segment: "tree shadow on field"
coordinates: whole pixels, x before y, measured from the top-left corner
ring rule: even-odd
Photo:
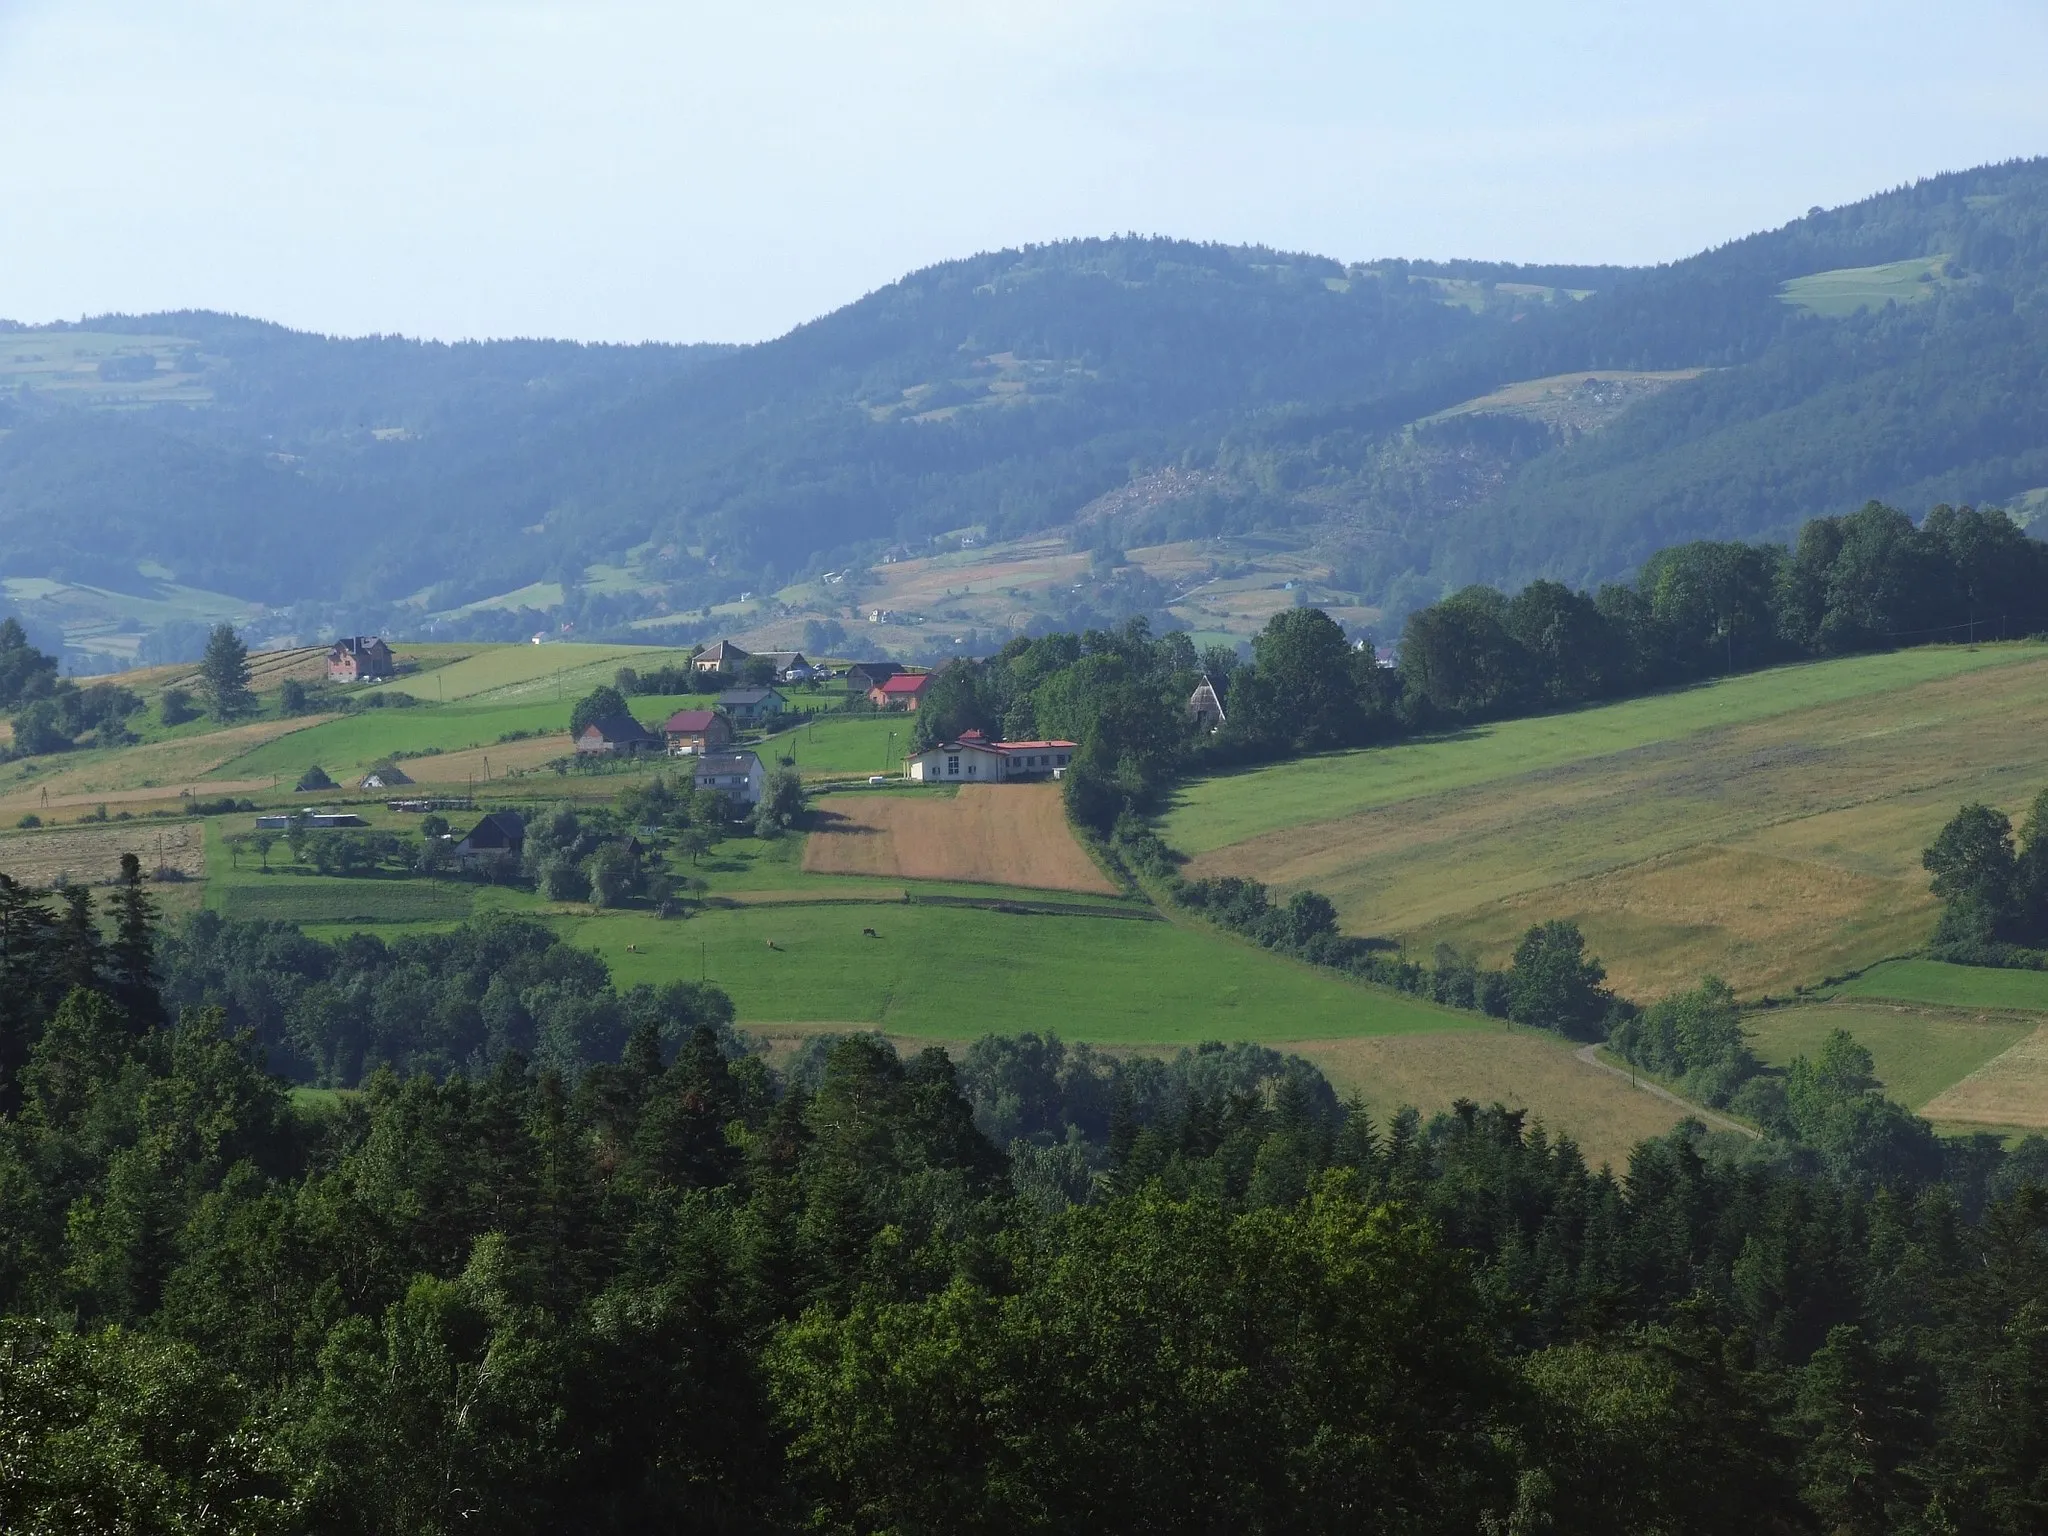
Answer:
[[[810,813],[809,828],[812,832],[843,835],[879,835],[888,829],[856,822],[844,813],[814,808]]]

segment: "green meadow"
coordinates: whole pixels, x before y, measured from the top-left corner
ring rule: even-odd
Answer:
[[[2048,1013],[2048,972],[1955,965],[1925,959],[1910,959],[1881,964],[1837,989],[1836,996],[1843,998],[1884,999],[1964,1009],[1985,1009]]]
[[[1340,980],[1254,949],[1166,923],[895,904],[714,910],[681,922],[625,913],[558,919],[565,939],[600,953],[621,985],[706,978],[731,993],[743,1023],[823,1022],[946,1038],[1050,1028],[1066,1038],[1118,1043],[1169,1043],[1219,1039],[1294,1039],[1476,1028],[1488,1021]]]
[[[764,762],[772,765],[787,756],[805,778],[832,778],[880,774],[899,775],[904,771],[904,759],[914,727],[914,717],[895,713],[827,715],[769,737],[758,745]]]
[[[1864,308],[1878,309],[1890,301],[1908,305],[1933,297],[1946,284],[1942,274],[1946,256],[1912,258],[1868,267],[1837,269],[1791,280],[1782,285],[1779,296],[1788,304],[1824,318],[1841,318]]]
[[[1872,695],[1955,674],[2048,657],[2048,646],[2017,644],[1930,648],[1779,668],[1607,705],[1480,726],[1424,741],[1331,754],[1193,781],[1179,793],[1163,827],[1167,842],[1184,852],[1199,853],[1298,824],[1329,820],[1366,809],[1665,742],[1677,737]]]
[[[1785,1066],[1796,1056],[1815,1057],[1829,1034],[1843,1028],[1872,1053],[1875,1071],[1889,1096],[1915,1110],[2034,1031],[2039,1020],[2017,1015],[1988,1016],[1941,1008],[1885,1006],[1881,1004],[1841,1002],[1752,1012],[1743,1021],[1756,1054],[1770,1065]]]

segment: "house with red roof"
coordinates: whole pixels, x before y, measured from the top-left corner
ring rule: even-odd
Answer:
[[[1078,744],[1063,740],[995,742],[978,731],[968,730],[955,740],[942,742],[907,758],[906,771],[910,780],[923,783],[1004,782],[1062,776]]]
[[[926,673],[915,674],[899,673],[885,679],[869,690],[868,698],[878,709],[899,709],[915,711],[932,679],[932,674]]]
[[[662,729],[669,756],[698,756],[723,751],[734,739],[733,727],[725,716],[710,708],[678,710],[664,722]]]

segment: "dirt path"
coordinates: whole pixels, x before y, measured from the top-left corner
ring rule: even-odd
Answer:
[[[1586,1064],[1627,1080],[1637,1089],[1676,1106],[1688,1115],[1697,1117],[1714,1129],[1736,1132],[1752,1139],[1761,1139],[1761,1133],[1753,1128],[1691,1102],[1628,1070],[1601,1059],[1599,1055],[1600,1045],[1592,1044],[1577,1050],[1573,1055]]]

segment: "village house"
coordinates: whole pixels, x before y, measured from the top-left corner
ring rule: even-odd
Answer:
[[[395,670],[393,656],[386,642],[378,637],[351,636],[337,640],[330,648],[327,659],[327,674],[330,681],[345,682],[364,682],[393,677]]]
[[[615,715],[593,721],[575,738],[574,750],[581,755],[634,755],[663,748],[663,738],[650,731],[636,719],[628,715]]]
[[[845,675],[849,691],[867,693],[905,670],[901,664],[883,661],[857,663],[850,667]]]
[[[774,688],[732,688],[717,696],[714,704],[737,725],[756,724],[779,715],[786,708],[787,702]]]
[[[916,782],[1003,782],[1061,776],[1070,763],[1077,743],[1063,740],[996,742],[988,740],[981,732],[969,730],[955,740],[943,742],[906,759],[907,777]]]
[[[1224,723],[1226,717],[1222,701],[1210,678],[1205,675],[1192,692],[1186,706],[1188,718],[1201,729],[1212,733]]]
[[[524,822],[516,812],[491,812],[481,818],[464,838],[455,845],[452,851],[454,857],[465,866],[498,865],[517,859],[523,851]]]
[[[765,773],[758,755],[750,750],[731,753],[708,754],[699,757],[694,772],[693,780],[695,788],[712,790],[749,807],[760,803],[765,789]]]
[[[754,653],[754,658],[768,662],[773,667],[775,680],[782,682],[809,682],[817,676],[819,670],[799,651],[774,651]]]
[[[697,674],[736,674],[750,654],[729,641],[721,640],[696,654],[691,661],[691,667]]]
[[[721,750],[733,741],[732,723],[712,708],[680,710],[670,716],[662,727],[669,756],[693,756]]]
[[[931,680],[931,673],[914,674],[899,673],[888,678],[869,691],[869,699],[877,708],[916,711]]]

